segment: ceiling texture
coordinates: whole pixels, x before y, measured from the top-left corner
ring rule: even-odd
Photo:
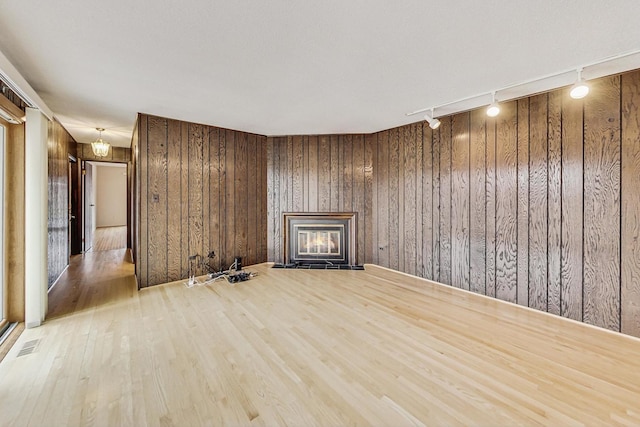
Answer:
[[[229,0],[78,0],[34,1],[0,0],[0,50],[78,142],[90,142],[97,137],[96,127],[105,127],[104,138],[116,146],[129,146],[134,122],[139,112],[267,135],[369,133],[418,121],[422,115],[407,116],[407,112],[439,106],[468,97],[569,70],[640,49],[640,5],[637,0],[546,0],[530,1],[508,0],[330,0],[316,1],[273,0],[269,1]]]

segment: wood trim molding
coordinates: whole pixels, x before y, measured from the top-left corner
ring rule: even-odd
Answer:
[[[0,118],[4,118],[5,113],[8,117],[16,122],[15,124],[19,124],[24,122],[25,112],[23,111],[15,105],[7,98],[3,95],[0,95],[0,112]]]

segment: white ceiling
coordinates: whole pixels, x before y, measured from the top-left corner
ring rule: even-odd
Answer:
[[[640,49],[640,5],[637,0],[547,0],[529,1],[505,0],[474,1],[468,0],[332,0],[317,1],[180,0],[85,0],[29,1],[0,0],[0,49],[55,114],[58,119],[79,142],[89,142],[97,137],[96,126],[108,129],[103,136],[114,145],[128,146],[137,111],[266,135],[346,133],[369,133],[417,121],[421,116],[406,116],[407,112],[443,104]]]

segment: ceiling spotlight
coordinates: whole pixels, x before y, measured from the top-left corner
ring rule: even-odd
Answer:
[[[590,89],[586,82],[582,78],[582,68],[577,69],[578,77],[576,83],[571,87],[570,94],[571,98],[575,99],[579,99],[583,98],[588,95]]]
[[[428,114],[424,116],[424,118],[428,123],[430,128],[434,130],[438,128],[441,124],[440,120],[434,117],[434,110],[432,107],[431,111],[431,115]]]
[[[500,112],[500,108],[495,98],[495,92],[493,92],[492,95],[492,102],[489,106],[486,111],[486,114],[490,117],[496,117]]]

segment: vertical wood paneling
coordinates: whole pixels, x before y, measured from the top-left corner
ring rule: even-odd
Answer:
[[[400,262],[401,270],[410,274],[416,275],[416,262],[417,238],[416,234],[417,196],[416,192],[417,180],[416,174],[417,168],[416,163],[416,144],[417,136],[416,125],[410,125],[403,127],[404,130],[402,144],[402,175],[403,179],[399,190],[403,200],[400,204],[402,215],[401,221],[402,229],[400,236],[399,248],[402,255]]]
[[[516,102],[502,103],[502,110],[497,121],[496,144],[496,298],[515,303],[517,298],[516,286],[517,280],[517,144]]]
[[[547,243],[548,235],[547,230],[548,198],[548,166],[547,162],[548,152],[548,131],[547,94],[543,94],[530,98],[530,115],[531,119],[530,134],[530,198],[529,237],[530,241],[529,254],[530,259],[529,266],[529,306],[546,312],[547,306],[547,280],[548,276]]]
[[[180,129],[180,140],[179,144],[180,150],[180,156],[179,160],[180,166],[180,199],[181,203],[179,208],[181,213],[180,222],[180,235],[181,243],[180,245],[181,255],[180,259],[181,263],[181,277],[188,275],[189,265],[188,259],[189,253],[189,206],[188,202],[189,198],[189,174],[188,161],[189,157],[188,152],[188,123],[178,122]]]
[[[293,204],[293,212],[299,212],[303,211],[304,201],[303,174],[305,170],[303,167],[303,138],[300,136],[293,136],[292,138],[293,160],[292,158],[293,166],[292,176]]]
[[[255,149],[257,140],[256,135],[250,134],[245,147],[247,160],[246,168],[246,174],[247,178],[246,185],[246,209],[248,214],[245,220],[245,236],[243,240],[243,262],[246,266],[257,262],[257,246],[254,242],[258,242],[257,229],[258,221],[250,221],[249,218],[256,218],[259,207],[258,205],[259,201],[257,194],[259,190],[259,181],[260,171],[257,159],[259,154]]]
[[[518,228],[517,232],[518,236],[517,247],[517,302],[519,305],[528,306],[529,300],[529,98],[518,100],[517,106],[518,110],[518,145],[517,149],[518,165],[518,204],[517,213]]]
[[[640,198],[637,193],[640,188],[640,70],[622,76],[622,169],[622,220],[621,224],[622,252],[621,324],[621,332],[640,337],[640,247],[638,243],[640,239]]]
[[[308,182],[308,194],[304,197],[308,198],[308,212],[318,212],[318,181],[319,175],[318,140],[318,136],[308,136],[308,168],[307,172]]]
[[[155,261],[149,264],[149,281],[153,283],[162,283],[167,281],[167,211],[168,207],[167,198],[167,120],[150,116],[148,124],[148,137],[158,143],[149,146],[148,155],[149,179],[148,218],[153,227],[148,228],[148,256]]]
[[[487,175],[486,180],[486,233],[487,237],[486,246],[486,295],[496,297],[496,195],[496,119],[487,119],[486,126],[487,151],[486,158]]]
[[[441,195],[440,186],[440,131],[439,129],[432,132],[432,138],[430,142],[432,149],[432,207],[432,280],[436,281],[440,281],[440,193]]]
[[[485,232],[486,222],[486,140],[485,113],[481,110],[471,111],[470,122],[470,178],[469,182],[470,200],[470,268],[469,285],[471,291],[482,294],[486,293],[486,237]]]
[[[441,120],[440,133],[440,220],[440,260],[439,264],[440,268],[440,274],[439,281],[445,284],[451,285],[451,243],[451,196],[452,192],[451,175],[451,118],[446,117]]]
[[[620,76],[597,80],[592,85],[592,95],[585,99],[584,114],[585,125],[584,142],[584,291],[584,322],[619,331],[620,311],[620,129]]]
[[[463,113],[453,116],[452,125],[451,160],[451,284],[456,287],[469,290],[470,256],[470,243],[469,230],[470,210],[469,203],[470,197],[469,174],[470,161],[469,144],[470,139],[469,128],[469,113]]]
[[[389,196],[388,209],[389,231],[389,266],[393,269],[399,269],[399,250],[400,230],[399,226],[400,218],[400,204],[399,197],[400,185],[399,181],[400,167],[399,147],[400,147],[400,128],[389,130]]]
[[[293,155],[293,137],[286,137],[286,149],[287,157],[286,168],[282,171],[284,171],[286,177],[290,177],[292,174],[293,164],[294,160]],[[293,182],[291,179],[287,179],[287,193],[288,197],[287,200],[286,211],[292,212],[293,208],[294,201],[293,194]]]
[[[267,232],[269,237],[267,244],[267,258],[272,261],[281,262],[277,248],[280,240],[280,228],[278,225],[280,204],[278,203],[279,195],[279,187],[276,183],[278,182],[277,176],[278,172],[276,165],[276,152],[278,145],[275,138],[268,138],[267,143],[267,201],[268,205],[267,214]]]
[[[378,160],[376,179],[378,191],[377,196],[377,207],[378,253],[378,264],[384,267],[389,267],[389,213],[388,209],[389,197],[389,131],[383,131],[378,134],[377,154]]]
[[[353,211],[353,167],[354,169],[353,160],[353,135],[344,135],[342,139],[342,165],[343,169],[342,178],[342,190],[340,204],[342,207],[342,211],[349,212]]]
[[[148,116],[144,115],[139,115],[139,174],[137,178],[137,186],[139,190],[139,195],[138,197],[140,205],[139,210],[140,219],[139,230],[139,248],[135,271],[138,277],[140,287],[149,286],[148,263],[148,197],[148,157]]]
[[[591,324],[615,330],[619,329],[620,315],[620,119],[620,76],[600,80],[592,85],[593,95],[585,99],[584,112],[585,127],[584,140],[584,276],[584,321]]]
[[[424,230],[424,223],[425,219],[424,204],[423,200],[426,196],[423,188],[424,182],[423,160],[424,162],[423,139],[424,123],[415,123],[415,147],[416,169],[415,173],[416,177],[416,187],[415,192],[416,202],[415,206],[416,210],[415,218],[416,228],[415,251],[416,249],[416,269],[415,274],[419,277],[425,277],[424,246],[425,237]]]
[[[203,125],[189,124],[188,129],[188,133],[189,158],[188,162],[189,174],[189,196],[188,200],[189,206],[189,242],[188,247],[190,256],[198,254],[202,255],[203,249],[203,162]],[[201,269],[197,269],[197,274],[202,274]],[[230,193],[228,193],[228,198],[230,197]],[[160,283],[155,280],[154,283]]]
[[[331,205],[331,144],[329,136],[323,135],[318,137],[318,212],[329,212]]]
[[[263,136],[259,136],[257,141],[258,147],[256,147],[256,151],[260,160],[261,173],[260,176],[260,191],[258,195],[259,201],[258,206],[261,207],[256,214],[258,218],[258,222],[260,226],[258,230],[259,234],[259,251],[256,257],[256,262],[266,261],[268,258],[266,257],[267,251],[267,235],[267,216],[264,212],[268,212],[267,197],[267,174],[268,168],[267,157],[267,138]]]
[[[343,206],[344,202],[343,198],[344,168],[344,162],[343,147],[344,137],[340,135],[335,137],[337,138],[336,144],[337,146],[336,151],[336,155],[335,159],[332,163],[332,169],[337,169],[336,173],[337,179],[335,183],[337,187],[336,191],[336,195],[337,211],[344,211]]]
[[[561,282],[562,286],[561,299],[561,315],[575,320],[582,321],[583,307],[583,218],[583,101],[570,99],[568,91],[564,91],[563,101],[562,133],[562,229]]]
[[[548,306],[547,311],[558,316],[561,312],[561,184],[561,139],[562,133],[561,124],[562,92],[556,91],[549,94],[548,101],[548,185],[547,193],[548,207],[548,239],[548,261]]]
[[[405,234],[405,223],[404,219],[405,203],[405,184],[406,174],[404,160],[404,149],[405,141],[409,132],[409,126],[405,126],[398,128],[397,141],[398,164],[397,173],[397,204],[398,208],[397,215],[397,224],[398,228],[397,237],[397,242],[394,240],[397,245],[398,258],[397,261],[397,269],[403,271],[405,267],[405,263],[404,261],[406,248],[404,247],[403,242],[406,237]]]
[[[360,218],[360,221],[364,221],[364,236],[365,242],[363,263],[378,263],[377,250],[377,229],[376,225],[377,209],[377,189],[374,177],[374,166],[376,163],[377,134],[369,134],[365,136],[364,149],[364,177],[365,195],[364,218]],[[332,167],[332,182],[334,182],[333,171]],[[332,211],[334,205],[332,196]],[[334,138],[332,136],[332,148]]]
[[[240,132],[235,132],[235,163],[234,196],[233,202],[235,206],[236,215],[235,226],[235,251],[226,255],[230,257],[228,260],[230,265],[235,256],[243,257],[243,264],[247,262],[247,249],[248,207],[247,203],[249,199],[247,182],[248,178],[247,161],[250,155],[253,155],[253,150],[247,150],[248,134]]]
[[[172,281],[179,280],[182,276],[181,265],[184,255],[182,252],[181,236],[183,231],[181,220],[181,173],[182,169],[181,158],[181,126],[180,122],[173,120],[168,120],[167,122],[167,222],[168,226],[166,230],[167,252],[167,280]]]
[[[220,129],[211,127],[209,130],[209,168],[210,210],[209,217],[210,221],[209,232],[210,236],[209,240],[210,244],[209,249],[215,251],[215,257],[211,264],[213,266],[218,266],[221,248],[221,235],[222,233],[221,220],[222,213],[220,207],[221,173],[220,160]],[[202,255],[207,256],[208,252]],[[254,219],[257,214],[254,213]]]
[[[284,231],[281,229],[282,217],[282,213],[288,211],[288,191],[287,168],[288,158],[286,137],[276,138],[277,149],[276,151],[277,155],[275,159],[274,166],[278,171],[276,184],[279,189],[279,200],[276,223],[278,228],[279,236],[277,244],[277,260],[284,260],[284,249],[282,240]]]
[[[310,201],[309,192],[309,173],[310,169],[309,158],[309,136],[302,136],[302,143],[303,169],[302,173],[303,185],[303,212],[309,212],[309,205]]]
[[[353,211],[358,213],[357,226],[357,246],[356,263],[360,264],[364,263],[365,233],[365,183],[364,166],[365,162],[364,155],[364,135],[354,135],[353,140],[353,203],[352,207]]]
[[[418,191],[422,192],[422,214],[421,218],[422,224],[422,240],[421,238],[422,249],[423,277],[433,280],[434,276],[433,265],[434,256],[433,251],[435,238],[433,229],[434,223],[434,177],[433,151],[432,142],[433,134],[432,130],[427,124],[423,123],[422,132],[422,138],[420,142],[422,149],[422,172],[420,176],[422,177],[422,189]]]
[[[340,177],[342,173],[339,162],[340,158],[340,140],[338,135],[331,135],[330,138],[330,205],[330,211],[335,212],[339,212],[341,182]]]
[[[203,146],[202,155],[203,159],[202,170],[202,246],[199,252],[202,256],[205,261],[208,254],[214,248],[211,243],[210,239],[211,217],[211,185],[210,181],[211,175],[210,166],[211,158],[210,135],[209,128],[203,125],[202,130],[202,142]],[[201,272],[206,274],[206,270]]]
[[[216,248],[217,258],[217,264],[221,269],[226,267],[224,264],[224,254],[226,254],[226,236],[228,232],[227,225],[227,213],[226,208],[227,204],[226,193],[226,184],[227,180],[226,171],[227,158],[226,149],[226,141],[227,137],[225,129],[218,129],[217,136],[218,158],[218,174],[219,178],[218,187],[218,206],[220,222],[220,234],[218,244]],[[183,221],[188,220],[188,210],[183,216]],[[183,141],[183,146],[188,140],[185,134]],[[183,203],[188,206],[188,197]],[[185,182],[188,182],[188,176],[184,176]],[[186,156],[188,149],[183,149]],[[184,157],[183,164],[188,164]],[[185,228],[189,227],[185,224]]]

